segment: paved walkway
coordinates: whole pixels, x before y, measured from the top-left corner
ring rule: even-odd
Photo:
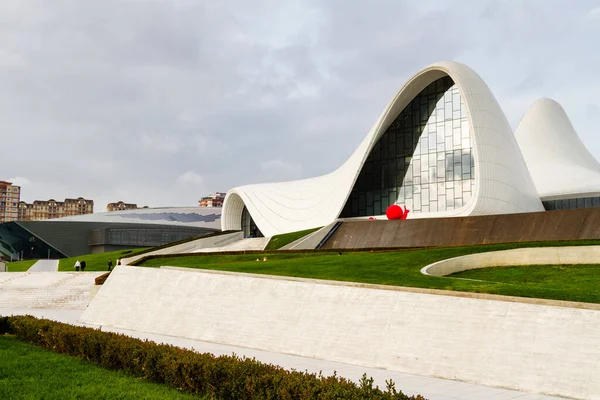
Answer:
[[[315,373],[322,371],[324,375],[331,375],[335,370],[338,375],[357,382],[364,373],[374,378],[375,384],[385,389],[385,380],[392,379],[396,384],[397,389],[401,390],[407,395],[420,394],[431,400],[508,400],[512,399],[527,400],[554,400],[563,398],[521,392],[499,388],[488,387],[464,382],[414,375],[398,372],[335,362],[295,356],[194,340],[163,335],[150,334],[141,332],[101,327],[102,330],[122,333],[132,337],[151,340],[160,343],[166,343],[185,348],[190,348],[200,352],[209,352],[216,355],[231,354],[253,358],[263,362],[279,365],[287,369],[293,369]],[[32,315],[72,324],[86,326],[78,322],[82,310],[14,308],[0,308],[0,315]]]
[[[59,260],[39,260],[29,268],[28,272],[58,272]]]
[[[12,272],[10,273],[0,274],[0,307],[16,307],[36,309],[40,308],[59,309],[72,309],[85,310],[91,301],[95,278],[104,272]]]

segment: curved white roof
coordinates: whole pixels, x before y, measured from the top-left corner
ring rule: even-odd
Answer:
[[[600,196],[600,164],[589,152],[581,141],[564,110],[559,103],[550,99],[544,98],[536,101],[524,115],[515,132],[516,137],[540,197],[544,200],[584,197]]]
[[[516,213],[521,212],[544,211],[511,129],[506,118],[492,93],[480,77],[471,68],[456,62],[441,62],[426,67],[413,76],[400,90],[381,115],[366,137],[347,161],[332,173],[314,178],[288,182],[240,186],[229,191],[225,199],[221,224],[223,230],[240,229],[242,210],[245,205],[262,233],[267,236],[327,225],[339,216],[364,163],[373,147],[404,108],[428,85],[445,76],[450,76],[458,88],[466,106],[475,157],[475,188],[471,200],[460,209],[431,213],[409,214],[409,218]]]

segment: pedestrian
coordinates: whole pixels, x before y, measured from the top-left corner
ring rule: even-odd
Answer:
[[[111,271],[112,269],[113,264],[112,263],[111,259],[109,259],[107,264],[108,266],[108,271]]]
[[[79,271],[80,269],[80,267],[81,265],[79,260],[76,260],[74,267],[75,267],[75,271]]]
[[[120,266],[121,264],[121,259],[119,259],[121,258],[117,259],[117,266]]]
[[[86,264],[85,260],[82,260],[80,263],[80,268],[82,272],[85,270]]]

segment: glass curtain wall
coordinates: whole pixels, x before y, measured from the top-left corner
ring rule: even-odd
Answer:
[[[258,228],[256,224],[253,220],[249,212],[245,206],[244,207],[242,213],[241,224],[241,228],[244,234],[244,238],[253,237],[265,237],[262,233]]]
[[[600,197],[586,197],[584,198],[576,198],[570,199],[552,200],[542,201],[544,207],[547,211],[558,210],[566,210],[584,208],[591,208],[600,207]]]
[[[474,160],[470,129],[465,106],[459,91],[450,77],[444,77],[432,83],[416,96],[391,124],[373,148],[364,165],[340,217],[349,217],[383,215],[388,207],[393,204],[405,205],[412,213],[434,212],[458,209],[466,205],[474,190]]]

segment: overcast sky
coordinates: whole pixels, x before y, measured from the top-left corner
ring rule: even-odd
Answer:
[[[0,178],[22,185],[23,201],[83,196],[95,200],[95,212],[104,211],[106,203],[119,200],[152,206],[195,205],[201,196],[245,184],[303,178],[324,174],[338,167],[359,144],[398,89],[421,68],[436,61],[453,60],[468,64],[488,83],[514,129],[527,108],[539,97],[552,97],[564,107],[576,130],[597,159],[600,154],[600,1],[578,0],[351,1],[347,0],[282,1],[148,0],[0,0]]]

